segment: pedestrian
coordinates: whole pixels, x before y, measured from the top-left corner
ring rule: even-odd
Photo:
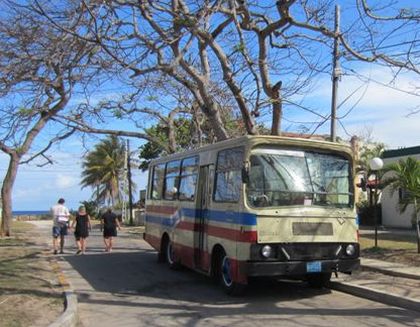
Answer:
[[[71,227],[73,228],[75,224],[75,231],[74,233],[78,250],[77,250],[76,254],[85,254],[86,250],[87,242],[87,238],[89,235],[89,231],[91,228],[90,216],[87,214],[85,206],[81,205],[79,208],[75,218],[72,223]]]
[[[63,247],[64,249],[65,238],[68,228],[70,228],[69,223],[70,214],[68,209],[64,206],[65,200],[62,198],[60,198],[57,204],[52,207],[50,211],[53,219],[53,226],[52,230],[53,242],[53,250],[56,255],[58,251],[58,237],[60,237],[60,254],[64,254]]]
[[[101,225],[103,225],[103,234],[105,247],[105,251],[108,252],[112,252],[113,242],[113,237],[117,237],[117,227],[119,230],[121,229],[120,224],[118,218],[116,214],[112,212],[112,208],[108,208],[101,218]]]

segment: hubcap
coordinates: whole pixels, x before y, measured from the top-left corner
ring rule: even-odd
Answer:
[[[222,271],[222,275],[223,283],[228,287],[230,287],[232,284],[231,272],[230,269],[231,267],[229,258],[226,256],[224,256],[222,262],[222,268],[221,266]]]
[[[168,241],[167,250],[167,260],[170,265],[172,265],[174,262],[174,251],[171,241]]]

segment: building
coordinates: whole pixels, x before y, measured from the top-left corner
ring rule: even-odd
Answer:
[[[414,210],[411,204],[403,214],[400,213],[398,208],[399,200],[404,194],[404,190],[395,191],[392,196],[389,188],[384,188],[381,200],[382,208],[382,225],[390,227],[411,228],[413,224],[411,220],[413,211]],[[420,161],[420,146],[415,147],[403,148],[401,149],[384,151],[382,156],[385,166],[390,163],[397,162],[402,159],[404,160],[409,157],[412,157]]]

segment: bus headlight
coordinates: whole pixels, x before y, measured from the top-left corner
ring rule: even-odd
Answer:
[[[346,255],[349,256],[353,256],[355,254],[356,250],[354,245],[353,244],[349,244],[348,246],[347,244],[346,251]]]
[[[261,255],[266,258],[269,258],[270,257],[272,253],[272,249],[271,246],[267,245],[266,245],[262,247],[261,251]]]

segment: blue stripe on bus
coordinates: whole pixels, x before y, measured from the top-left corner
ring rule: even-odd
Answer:
[[[210,210],[206,209],[204,213],[206,218],[210,221],[230,223],[241,225],[254,226],[256,225],[256,216],[255,214],[239,212],[230,212],[215,210]],[[174,215],[171,217],[146,214],[146,221],[148,222],[165,225],[166,226],[173,226],[180,216],[185,216],[191,218],[200,217],[200,209],[181,208],[181,215],[179,213]]]
[[[166,226],[172,227],[175,223],[177,220],[178,219],[166,218],[168,217],[157,216],[147,215],[146,213],[146,221],[150,223],[160,224]]]
[[[257,215],[248,213],[240,212],[236,212],[212,210],[208,210],[207,215],[208,213],[207,217],[210,221],[225,222],[232,223],[240,225],[247,225],[252,226],[257,224],[256,220],[256,216]]]

